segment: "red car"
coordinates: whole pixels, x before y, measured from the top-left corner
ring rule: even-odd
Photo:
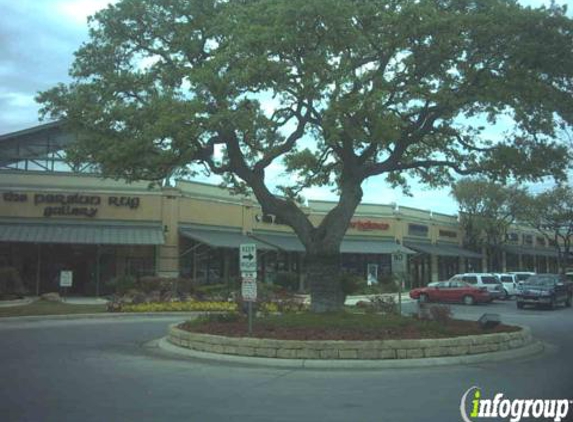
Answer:
[[[460,302],[468,305],[472,305],[478,303],[487,303],[492,301],[493,299],[485,288],[477,288],[465,282],[459,281],[432,282],[426,287],[418,288],[410,290],[410,298],[416,299],[420,302],[427,302],[431,301],[438,302]]]

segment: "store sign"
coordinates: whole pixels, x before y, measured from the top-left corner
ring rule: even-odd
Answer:
[[[364,231],[379,230],[389,230],[389,223],[381,223],[375,222],[368,220],[362,221],[364,220],[354,220],[350,222],[349,227],[353,229]]]
[[[61,271],[60,274],[60,287],[72,287],[73,281],[73,272],[71,271]]]
[[[6,202],[28,203],[29,199],[36,206],[43,207],[43,217],[62,216],[84,216],[90,218],[95,217],[101,205],[106,202],[101,195],[86,195],[77,193],[73,194],[55,194],[37,193],[29,196],[25,193],[11,192],[7,192],[2,195],[2,199]],[[140,197],[118,196],[109,196],[107,199],[107,205],[111,207],[117,207],[133,209],[137,209],[140,204]]]

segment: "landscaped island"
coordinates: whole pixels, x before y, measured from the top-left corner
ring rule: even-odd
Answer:
[[[172,344],[201,352],[257,357],[297,359],[401,359],[469,355],[514,349],[528,345],[533,341],[528,328],[500,325],[490,330],[482,330],[476,322],[452,320],[446,322],[430,321],[394,315],[357,315],[340,313],[324,315],[303,313],[267,317],[255,320],[252,337],[247,337],[247,327],[245,321],[235,316],[224,315],[205,317],[170,327],[168,339]]]

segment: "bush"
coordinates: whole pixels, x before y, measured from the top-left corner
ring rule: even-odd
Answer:
[[[343,273],[339,276],[339,280],[342,291],[345,296],[351,295],[356,293],[363,289],[367,282],[361,277],[354,274],[348,273]]]
[[[2,267],[0,270],[0,297],[22,296],[25,292],[25,288],[19,273],[17,269],[13,267]]]
[[[441,324],[445,325],[449,323],[452,319],[453,315],[451,309],[448,305],[441,305],[432,305],[429,310],[430,318],[435,321]]]
[[[291,292],[296,292],[299,287],[299,279],[298,274],[291,272],[278,272],[276,275],[274,284],[275,284]]]
[[[366,305],[365,309],[367,313],[373,313],[394,314],[398,314],[398,308],[396,303],[393,297],[383,296],[375,296],[370,299],[370,303]]]
[[[123,295],[127,293],[127,292],[136,288],[136,279],[132,276],[126,275],[122,275],[112,279],[106,283],[106,287],[112,290],[114,294]]]

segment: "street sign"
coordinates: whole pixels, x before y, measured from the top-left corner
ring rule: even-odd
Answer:
[[[256,279],[252,278],[243,278],[242,280],[241,293],[242,297],[245,302],[255,302],[257,298],[257,286]]]
[[[256,279],[257,277],[257,272],[243,272],[245,271],[241,272],[241,278],[244,279]]]
[[[257,258],[256,249],[256,244],[240,244],[240,272],[257,272],[257,263],[256,256]]]
[[[392,255],[392,271],[394,274],[399,273],[405,273],[406,271],[406,266],[407,262],[406,257],[404,253],[397,251],[399,252],[394,252]]]
[[[61,271],[60,274],[60,287],[72,287],[73,279],[73,272],[71,271]]]

